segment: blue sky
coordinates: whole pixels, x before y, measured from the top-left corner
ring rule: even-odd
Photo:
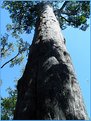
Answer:
[[[73,27],[68,27],[66,30],[62,31],[63,34],[66,39],[66,45],[69,53],[70,53],[75,70],[80,86],[81,87],[82,93],[86,107],[89,116],[90,118],[90,27],[85,31],[80,31],[82,30],[71,28]],[[26,60],[19,66],[15,66],[12,68],[9,67],[9,64],[7,64],[3,69],[2,67],[1,74],[1,79],[3,80],[1,88],[1,93],[2,97],[6,97],[7,95],[6,89],[9,87],[15,88],[14,87],[15,83],[14,84],[14,80],[18,79],[22,76],[21,71],[21,69],[25,67],[26,61]],[[1,10],[1,34],[4,34],[6,31],[6,27],[5,29],[6,24],[11,22],[8,12],[5,10]],[[33,33],[32,31],[31,35],[25,34],[21,35],[23,39],[31,43],[33,37]],[[1,65],[2,64],[14,56],[14,55],[10,56],[5,59],[2,59]],[[10,37],[11,40],[15,41],[15,39]],[[15,51],[17,51],[16,49],[15,47]]]

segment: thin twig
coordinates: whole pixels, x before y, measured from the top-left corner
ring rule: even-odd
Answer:
[[[12,58],[8,61],[4,63],[1,67],[2,68],[7,64],[16,58],[20,53],[17,54],[17,55]]]
[[[61,15],[61,18],[65,19],[65,21],[70,22],[72,21],[70,21]]]

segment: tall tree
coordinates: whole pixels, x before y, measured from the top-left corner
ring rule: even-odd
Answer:
[[[27,64],[24,72],[23,75],[19,81],[17,86],[18,92],[16,107],[14,117],[14,119],[59,119],[64,120],[64,119],[68,120],[75,119],[87,119],[87,115],[85,109],[80,89],[74,70],[71,60],[70,56],[67,51],[65,44],[65,40],[60,30],[60,25],[62,29],[65,29],[66,25],[71,25],[74,27],[78,27],[83,30],[84,30],[88,27],[87,22],[87,18],[89,18],[89,2],[70,2],[66,1],[66,3],[65,1],[60,9],[59,7],[59,3],[61,2],[4,2],[4,7],[10,11],[12,20],[13,20],[13,24],[12,28],[14,32],[18,32],[18,31],[22,32],[27,31],[25,32],[30,33],[31,28],[34,24],[35,28],[35,33],[32,44],[30,47],[30,50]],[[55,14],[57,15],[58,19],[59,20],[56,19]],[[52,6],[52,4],[54,7],[54,12]]]

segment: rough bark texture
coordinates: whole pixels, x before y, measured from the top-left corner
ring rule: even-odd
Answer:
[[[47,119],[58,119],[62,120],[87,119],[87,115],[85,110],[83,101],[79,85],[76,78],[70,56],[67,51],[62,34],[60,29],[59,24],[53,12],[53,10],[51,6],[47,4],[45,4],[41,9],[40,16],[38,19],[35,32],[34,38],[31,46],[28,60],[24,73],[22,77],[18,82],[18,87],[17,85],[18,90],[18,94],[16,108],[15,112],[14,119]]]

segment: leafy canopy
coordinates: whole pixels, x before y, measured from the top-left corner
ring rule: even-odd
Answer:
[[[21,38],[17,38],[16,43],[15,45],[15,42],[11,40],[10,42],[10,38],[8,34],[6,33],[2,36],[1,34],[1,44],[0,42],[1,46],[1,58],[3,59],[7,59],[5,58],[13,55],[13,58],[10,59],[1,66],[2,69],[6,64],[8,64],[10,61],[10,67],[13,67],[15,65],[19,64],[19,66],[24,59],[26,55],[27,56],[28,56],[30,44],[26,41],[25,41]],[[14,37],[16,38],[16,34]]]
[[[12,23],[14,23],[12,25],[8,25],[9,29],[13,29],[15,33],[17,30],[20,33],[25,32],[30,33],[32,28],[35,26],[36,20],[38,18],[39,14],[39,7],[41,2],[35,1],[37,2],[29,1],[5,1],[2,6],[4,8],[8,10],[10,14],[10,18],[12,19]],[[67,25],[70,25],[74,27],[78,27],[83,30],[86,30],[87,26],[87,18],[89,18],[90,12],[90,1],[83,1],[71,2],[65,1],[67,2],[63,2],[57,1],[59,2],[50,2],[50,5],[51,3],[54,9],[54,13],[55,12],[60,23],[61,28],[64,29],[65,29]],[[61,6],[60,4],[61,2]],[[63,3],[63,7],[62,5]]]
[[[17,98],[17,92],[15,88],[14,90],[10,88],[7,89],[9,96],[5,98],[1,98],[1,113],[2,111],[1,115],[1,119],[4,120],[9,120],[13,119],[14,112],[16,103],[16,98],[17,100],[16,96]]]
[[[1,66],[3,67],[9,62],[11,62],[11,66],[12,68],[15,64],[19,64],[24,60],[24,56],[23,56],[27,50],[26,56],[27,55],[28,57],[28,50],[30,45],[29,43],[24,41],[19,35],[25,33],[30,34],[32,29],[36,26],[36,21],[39,15],[39,7],[41,3],[40,1],[4,1],[2,5],[2,9],[3,8],[9,11],[9,14],[12,21],[12,24],[7,24],[7,26],[6,27],[8,32],[11,32],[11,35],[17,40],[16,44],[17,43],[18,52],[17,53],[14,57],[4,64]],[[53,7],[55,15],[56,15],[58,20],[60,24],[61,29],[65,29],[69,26],[70,26],[81,29],[81,30],[85,31],[88,27],[87,19],[89,19],[90,15],[90,1],[76,1],[78,2],[72,1],[66,1],[62,0],[64,1],[53,1],[49,2]],[[9,34],[6,34],[1,37],[1,56],[2,58],[6,57],[16,50],[14,49],[14,45],[13,43],[8,41],[9,36],[7,35]]]

